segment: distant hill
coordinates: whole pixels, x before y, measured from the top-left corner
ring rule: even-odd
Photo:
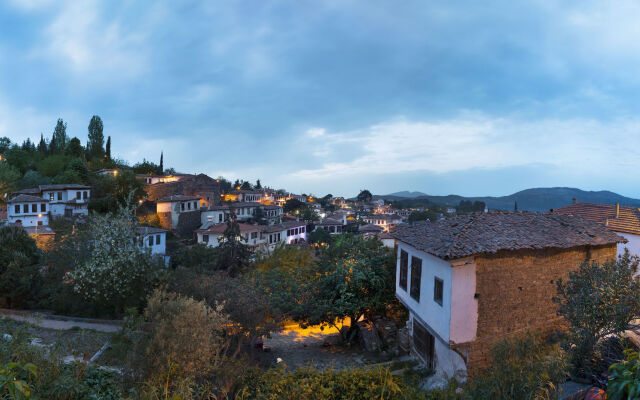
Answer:
[[[412,192],[408,191],[400,191],[402,192],[397,192],[386,195],[383,196],[386,197],[392,197],[407,198],[411,198],[429,196],[426,194],[421,192],[415,191]]]
[[[557,208],[571,204],[574,197],[580,202],[611,204],[618,203],[622,205],[640,207],[640,199],[629,198],[609,191],[585,191],[580,189],[563,187],[554,187],[552,188],[536,188],[528,189],[506,196],[494,197],[490,196],[478,197],[467,197],[455,195],[439,196],[425,195],[413,197],[396,195],[402,193],[418,193],[416,192],[400,192],[384,196],[374,196],[392,201],[397,200],[406,200],[414,204],[420,203],[420,201],[453,206],[458,205],[461,200],[482,201],[492,210],[501,210],[512,211],[517,200],[518,210],[539,211],[547,211],[553,208]]]

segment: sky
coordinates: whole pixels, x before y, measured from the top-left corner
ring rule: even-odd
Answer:
[[[112,137],[112,154],[132,163],[145,158],[156,162],[164,151],[164,165],[180,171],[254,181],[295,192],[352,196],[365,187],[377,195],[410,189],[436,195],[504,195],[532,187],[570,186],[588,190],[609,190],[640,199],[640,36],[640,4],[634,1],[489,1],[479,2],[306,0],[286,1],[74,1],[14,0],[0,3],[0,134],[17,142],[51,135],[58,117],[68,122],[68,134],[86,140],[88,123],[94,113],[103,119],[106,134]]]

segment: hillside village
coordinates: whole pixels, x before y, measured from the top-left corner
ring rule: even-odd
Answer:
[[[92,117],[87,145],[66,136],[66,126],[60,119],[52,138],[35,146],[28,140],[20,145],[0,137],[0,187],[4,193],[0,217],[0,314],[0,356],[19,362],[0,374],[12,374],[23,386],[49,392],[59,379],[73,378],[86,394],[117,398],[135,386],[143,399],[150,393],[172,393],[179,397],[211,398],[223,394],[229,398],[259,397],[273,390],[275,381],[293,391],[310,367],[317,379],[363,380],[357,397],[367,398],[381,385],[394,385],[397,398],[489,398],[515,398],[497,393],[503,361],[496,344],[528,350],[512,362],[528,365],[541,386],[553,385],[553,395],[581,395],[602,389],[610,365],[623,360],[622,348],[640,346],[640,335],[629,322],[640,315],[640,284],[635,278],[640,250],[640,210],[629,206],[583,203],[574,198],[572,203],[543,213],[489,210],[483,202],[461,201],[458,205],[403,208],[363,190],[353,199],[290,192],[247,181],[176,172],[172,169],[146,160],[132,166],[111,157],[109,137],[105,149],[101,119]],[[60,364],[62,369],[45,380],[34,381],[28,366],[44,369]],[[589,308],[579,301],[606,286],[609,293]],[[576,306],[597,321],[593,327],[574,311]],[[85,381],[92,373],[106,382],[99,388]],[[172,380],[163,390],[154,379]],[[608,301],[616,301],[621,307],[602,309]],[[580,282],[598,274],[591,287]],[[543,360],[528,357],[539,351]],[[596,359],[606,349],[609,358]],[[50,353],[34,356],[43,347]],[[52,331],[65,332],[55,340]],[[518,375],[508,379],[533,379]]]

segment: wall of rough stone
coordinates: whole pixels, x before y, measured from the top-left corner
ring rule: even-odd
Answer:
[[[543,333],[565,329],[564,320],[556,314],[557,307],[551,299],[556,293],[556,282],[558,278],[566,278],[569,272],[576,269],[585,260],[601,262],[616,258],[616,244],[606,246],[592,247],[587,246],[564,249],[529,250],[502,252],[492,255],[475,257],[476,269],[476,294],[478,301],[478,314],[477,339],[470,343],[457,344],[453,348],[467,359],[468,371],[472,374],[488,366],[490,362],[489,351],[492,343],[500,339],[517,337],[526,334],[529,330]]]
[[[171,212],[159,212],[157,214],[160,220],[160,226],[164,229],[170,230],[172,229],[172,225]]]
[[[202,174],[196,176],[183,178],[182,180],[174,182],[160,183],[149,185],[145,185],[145,190],[147,193],[148,200],[153,201],[167,196],[176,195],[203,196],[205,199],[209,196],[211,204],[220,204],[220,185],[214,179]]]
[[[185,238],[189,238],[193,236],[195,230],[201,226],[201,213],[200,209],[195,211],[185,212],[180,213],[178,220],[178,224],[175,230],[175,233],[180,236]]]

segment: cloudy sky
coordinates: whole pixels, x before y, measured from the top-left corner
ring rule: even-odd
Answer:
[[[582,1],[483,2],[431,1],[233,1],[173,2],[16,0],[0,3],[0,135],[17,141],[51,134],[57,117],[68,121],[68,133],[86,140],[88,121],[94,113],[103,117],[106,135],[112,135],[112,153],[132,162],[146,158],[157,162],[162,149],[166,164],[180,171],[254,180],[293,191],[352,196],[364,187],[381,194],[402,190],[417,190],[432,194],[501,195],[530,187],[571,186],[589,190],[609,190],[640,198],[640,101],[640,5],[633,1],[600,2]]]

